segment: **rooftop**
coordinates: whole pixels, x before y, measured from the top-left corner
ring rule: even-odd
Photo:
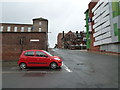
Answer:
[[[48,20],[41,17],[39,18],[32,19],[35,20],[45,21],[49,21]]]

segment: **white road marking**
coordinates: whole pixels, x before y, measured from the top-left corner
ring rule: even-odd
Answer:
[[[72,72],[63,62],[62,65],[65,69],[66,71],[71,72]]]

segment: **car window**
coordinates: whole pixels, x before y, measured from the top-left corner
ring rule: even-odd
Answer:
[[[46,57],[47,55],[45,53],[38,51],[36,51],[36,56],[41,57]]]
[[[34,51],[28,51],[30,52],[25,52],[25,54],[23,55],[28,56],[34,56]]]
[[[43,52],[47,53],[49,56],[53,56],[53,55],[46,51]]]

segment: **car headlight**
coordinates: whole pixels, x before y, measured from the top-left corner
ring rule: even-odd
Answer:
[[[61,60],[58,58],[53,58],[56,60]]]

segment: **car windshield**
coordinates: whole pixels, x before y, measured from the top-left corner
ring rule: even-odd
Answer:
[[[43,52],[47,53],[49,56],[53,56],[53,55],[46,51]]]

